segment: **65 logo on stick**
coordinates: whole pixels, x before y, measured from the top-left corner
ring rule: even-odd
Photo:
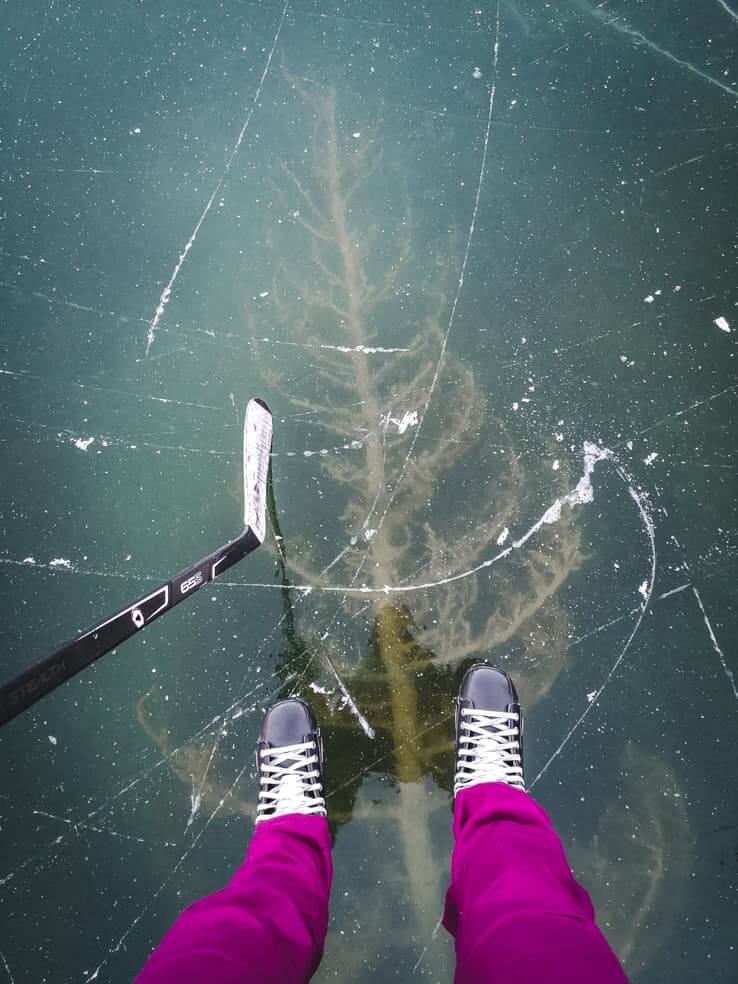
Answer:
[[[204,577],[202,572],[200,571],[180,584],[180,591],[182,595],[186,595],[189,592],[203,583]]]

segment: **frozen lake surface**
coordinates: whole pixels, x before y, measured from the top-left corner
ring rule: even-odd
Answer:
[[[263,548],[0,732],[0,982],[129,981],[184,904],[223,885],[248,844],[255,808],[253,747],[265,706],[292,692],[311,699],[324,731],[335,868],[330,935],[317,981],[451,981],[454,948],[439,925],[450,852],[454,693],[469,663],[486,657],[514,675],[526,709],[526,780],[561,832],[573,866],[594,898],[603,928],[636,984],[738,979],[738,654],[736,472],[738,294],[735,245],[738,131],[737,0],[496,2],[124,0],[116,5],[5,3],[0,20],[0,562],[4,576],[0,666],[4,677],[237,534],[241,515],[240,426],[247,398],[261,395],[274,411],[272,529]]]

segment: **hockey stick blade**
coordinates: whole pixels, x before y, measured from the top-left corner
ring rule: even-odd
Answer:
[[[0,726],[11,720],[68,679],[136,633],[239,561],[263,543],[266,533],[266,486],[272,443],[272,415],[264,400],[249,400],[245,415],[243,440],[244,528],[236,538],[181,572],[168,581],[42,658],[0,686]]]

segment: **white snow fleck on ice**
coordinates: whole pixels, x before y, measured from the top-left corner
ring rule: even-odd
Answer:
[[[417,425],[419,420],[419,416],[417,411],[410,411],[405,413],[399,421],[392,421],[398,424],[397,425],[398,434],[403,434],[407,431],[409,427]]]
[[[83,451],[87,451],[91,444],[94,442],[95,438],[93,437],[84,439],[82,438],[77,438],[71,439],[71,443],[73,443],[75,447]]]
[[[56,737],[52,735],[47,735],[48,739],[51,744],[55,746],[57,745],[57,739]]]
[[[500,546],[504,544],[507,539],[509,535],[509,528],[505,527],[501,532],[497,538],[496,543]]]
[[[628,357],[625,355],[620,355],[620,360],[622,363],[626,363],[628,361]]]
[[[261,299],[265,298],[269,295],[269,291],[264,291],[259,294],[259,298]]]
[[[651,465],[659,456],[657,452],[652,452],[643,460],[645,465]]]
[[[558,471],[560,467],[560,463],[558,459],[553,461],[552,468],[554,471]]]
[[[359,131],[357,131],[352,134],[352,135],[354,139],[356,139],[360,138],[361,134],[361,132]]]
[[[655,299],[654,295],[648,295],[648,296],[644,298],[644,302],[648,304],[652,304],[653,303]]]
[[[482,72],[479,66],[475,66],[473,70],[472,74],[475,79],[480,79],[482,76]]]
[[[315,693],[325,695],[329,695],[334,692],[326,688],[322,687],[318,684],[314,682],[309,683],[309,688]]]
[[[723,315],[714,320],[714,324],[718,327],[723,331],[727,333],[731,332],[730,326],[727,320]]]
[[[49,563],[49,567],[56,568],[63,568],[68,570],[72,570],[72,562],[65,558],[53,558]]]
[[[366,541],[371,541],[376,534],[378,529],[365,529],[364,534]]]
[[[633,443],[630,439],[626,444],[627,448],[631,451],[633,450]]]
[[[512,407],[513,411],[517,411],[519,408],[519,404],[516,402],[515,401],[512,405]]]
[[[22,563],[27,564],[35,564],[36,562],[34,557],[32,556],[28,556],[23,559]]]
[[[644,580],[638,589],[639,592],[646,601],[648,597],[648,581]]]
[[[593,701],[597,694],[597,690],[592,690],[594,691],[591,691],[586,694],[587,700],[590,704]]]

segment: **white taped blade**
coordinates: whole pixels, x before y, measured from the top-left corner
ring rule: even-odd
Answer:
[[[266,534],[266,485],[272,442],[272,415],[266,407],[256,400],[250,400],[247,406],[244,424],[243,459],[244,477],[244,524],[250,528],[262,544]]]

